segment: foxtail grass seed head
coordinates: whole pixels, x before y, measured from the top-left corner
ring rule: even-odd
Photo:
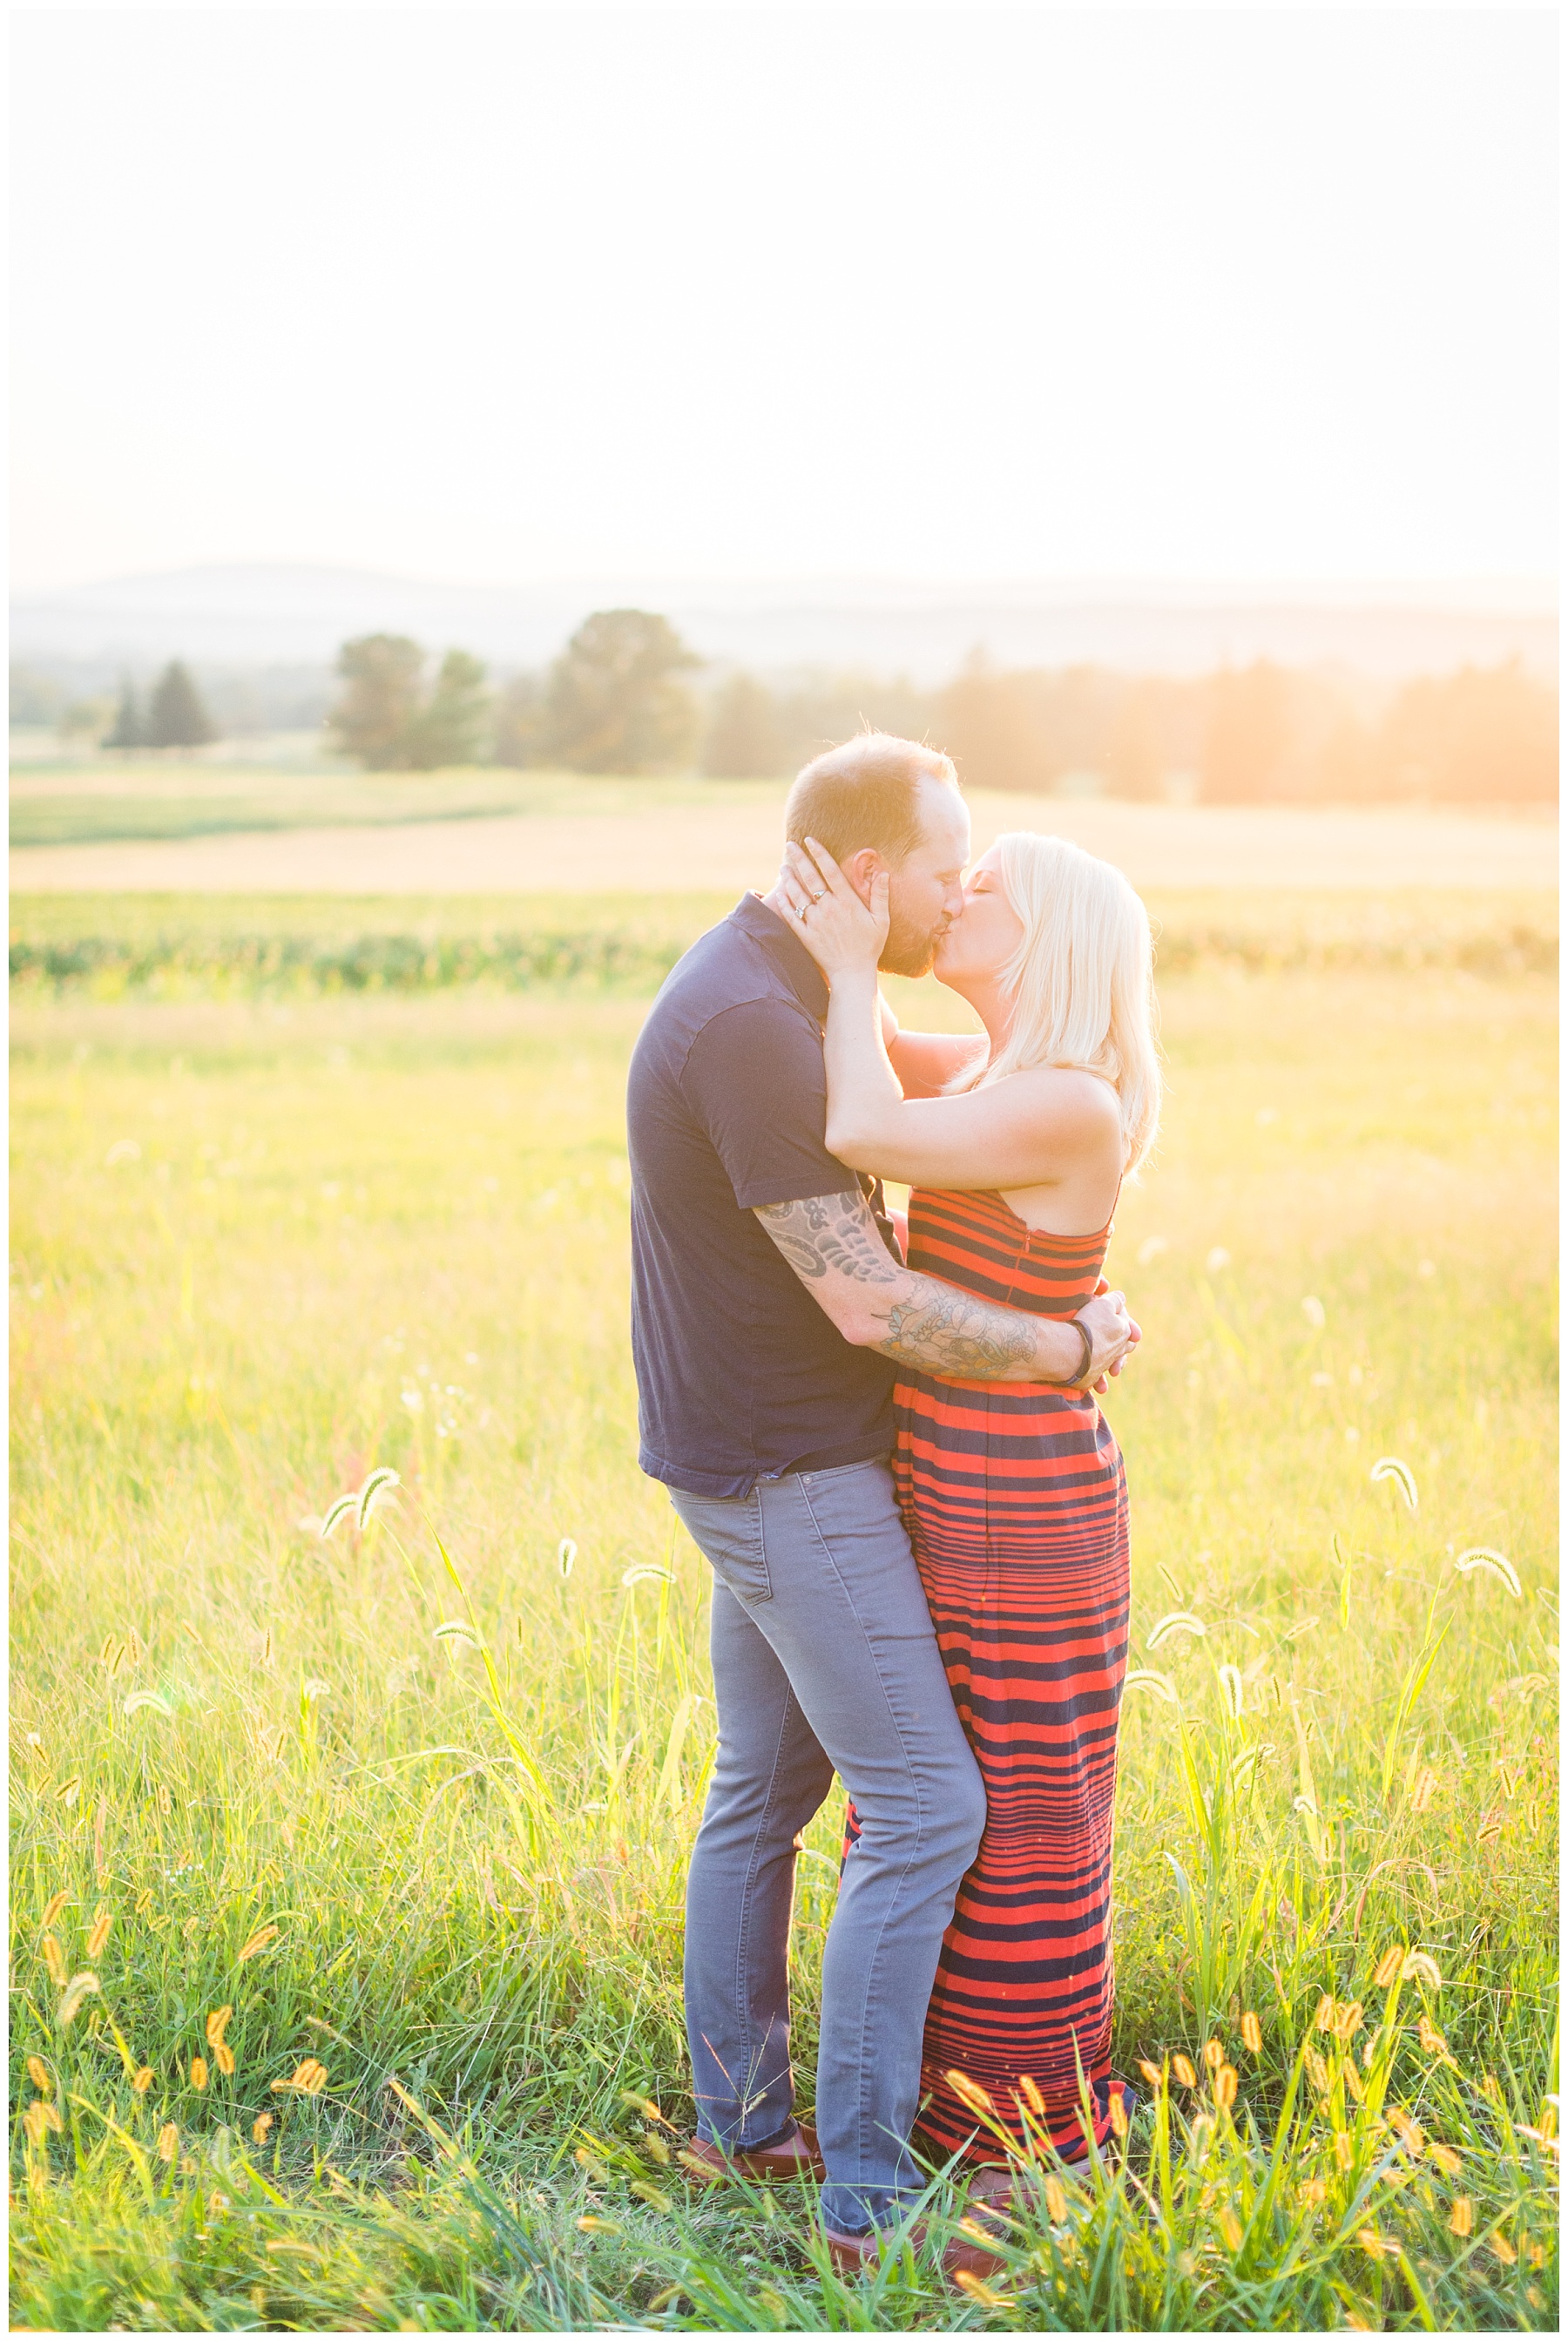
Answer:
[[[113,1925],[113,1914],[107,1905],[100,1905],[94,1918],[94,1923],[87,1938],[85,1948],[88,1959],[96,1959],[104,1949]]]
[[[1448,2224],[1449,2231],[1461,2239],[1467,2238],[1472,2235],[1474,2226],[1474,2202],[1468,2196],[1460,2195],[1454,2199]]]
[[[1443,1980],[1435,1961],[1426,1953],[1417,1951],[1407,1953],[1403,1961],[1401,1971],[1403,1980],[1419,1980],[1434,1991],[1440,1991],[1443,1987]]]
[[[1453,1564],[1456,1572],[1467,1574],[1477,1569],[1484,1569],[1501,1580],[1513,1597],[1520,1598],[1522,1591],[1521,1580],[1512,1561],[1501,1552],[1490,1548],[1471,1548],[1455,1558]]]
[[[164,2125],[160,2131],[157,2142],[157,2150],[160,2159],[172,2165],[177,2156],[179,2146],[179,2135],[176,2126],[171,2122]]]
[[[233,2075],[236,2067],[234,2055],[225,2042],[220,2041],[213,2049],[214,2060],[221,2074],[226,2077]]]
[[[242,1965],[264,1950],[277,1938],[280,1930],[275,1924],[266,1924],[253,1933],[238,1952],[236,1958],[236,1965]]]
[[[557,1563],[560,1575],[563,1580],[570,1578],[577,1556],[578,1549],[576,1541],[570,1538],[562,1538],[559,1543],[557,1552]]]
[[[1213,2084],[1213,2093],[1216,2106],[1223,2110],[1228,2110],[1235,2105],[1238,2086],[1238,2075],[1236,2067],[1226,2063],[1222,2065],[1215,2074]]]
[[[46,1930],[40,1938],[40,1951],[52,1981],[57,1988],[63,1989],[66,1984],[68,1970],[62,1948],[54,1934]]]
[[[1383,1457],[1374,1463],[1369,1479],[1374,1483],[1389,1480],[1396,1487],[1407,1508],[1414,1513],[1418,1508],[1418,1492],[1413,1472],[1402,1459],[1394,1457]]]
[[[253,2141],[259,2145],[264,2142],[275,2118],[271,2111],[259,2114],[252,2123],[251,2133]]]
[[[149,1915],[153,1907],[154,1898],[150,1888],[144,1888],[137,1896],[134,1905],[134,1915],[139,1918],[144,1918]]]
[[[1341,2172],[1347,2172],[1352,2166],[1353,2151],[1350,2138],[1345,2131],[1335,2131],[1333,2140],[1334,2150],[1336,2166]]]
[[[330,1507],[321,1522],[320,1534],[323,1541],[329,1540],[344,1520],[357,1513],[359,1501],[358,1492],[341,1495]]]
[[[1332,1996],[1325,1995],[1319,1997],[1313,2021],[1314,2028],[1321,2033],[1331,2033],[1334,2027],[1335,2012],[1335,2002]]]
[[[68,1889],[60,1889],[52,1896],[45,1907],[40,1922],[43,1928],[49,1928],[72,1898]]]
[[[1462,2157],[1454,2149],[1433,2140],[1427,2147],[1427,2157],[1446,2177],[1458,2177],[1462,2167]]]
[[[35,2150],[43,2146],[45,2133],[45,2107],[41,2101],[34,2101],[25,2107],[22,2117],[25,2134],[30,2146]]]
[[[1313,2087],[1321,2094],[1326,2093],[1329,2086],[1329,2078],[1327,2067],[1322,2057],[1315,2050],[1308,2048],[1305,2053],[1305,2061],[1306,2069]]]
[[[1387,2118],[1404,2147],[1414,2157],[1419,2157],[1423,2153],[1425,2142],[1424,2134],[1420,2125],[1402,2107],[1393,2107],[1388,2109]]]
[[[1318,1330],[1324,1330],[1326,1323],[1326,1313],[1324,1304],[1317,1297],[1309,1295],[1303,1298],[1300,1304],[1302,1313],[1310,1326]]]
[[[1205,2045],[1203,2055],[1205,2063],[1211,2072],[1216,2072],[1226,2061],[1223,2046],[1217,2038],[1211,2037]]]
[[[1206,1628],[1202,1619],[1189,1611],[1178,1609],[1165,1614],[1150,1630],[1146,1639],[1146,1649],[1153,1651],[1173,1634],[1184,1633],[1200,1638],[1206,1637]]]
[[[962,2072],[956,2070],[948,2070],[945,2077],[948,2085],[968,2110],[978,2116],[994,2113],[994,2103],[988,2093]]]
[[[1157,2092],[1166,2086],[1166,2072],[1147,2059],[1140,2059],[1138,2067],[1140,2074],[1151,2089]]]
[[[1019,2076],[1019,2089],[1025,2102],[1037,2117],[1043,2117],[1046,2111],[1045,2101],[1032,2076],[1025,2074]]]
[[[1357,2241],[1362,2249],[1372,2258],[1380,2260],[1385,2256],[1396,2253],[1397,2246],[1388,2244],[1376,2231],[1370,2228],[1363,2228],[1357,2232]]]
[[[227,2026],[233,2013],[232,2005],[226,2005],[210,2012],[206,2017],[204,2029],[207,2045],[215,2049],[223,2044]]]
[[[969,2270],[959,2269],[955,2272],[953,2279],[956,2286],[984,2308],[997,2308],[1004,2306],[1004,2297]]]
[[[66,1985],[57,2014],[57,2021],[62,2030],[67,2028],[76,2017],[86,1998],[99,1993],[100,1987],[98,1977],[91,1970],[81,1970]]]
[[[1365,2012],[1363,2003],[1356,2001],[1342,2005],[1337,2006],[1333,2029],[1335,2037],[1344,2043],[1349,2041],[1363,2024]]]
[[[205,2060],[198,2054],[191,2061],[189,2078],[192,2086],[198,2091],[204,2091],[208,2085],[208,2069]]]
[[[1327,2182],[1321,2178],[1314,2178],[1305,2183],[1299,2189],[1299,2200],[1305,2207],[1314,2208],[1323,2206],[1327,2195]]]
[[[1500,2264],[1505,2266],[1512,2266],[1516,2264],[1517,2255],[1513,2246],[1499,2233],[1489,2237],[1489,2248]]]
[[[399,1474],[390,1467],[379,1467],[369,1475],[358,1491],[357,1503],[357,1527],[363,1532],[375,1512],[390,1499],[401,1483]]]
[[[151,2066],[144,2065],[135,2071],[131,2081],[131,2087],[135,2095],[144,2096],[150,2090],[155,2077],[154,2069]]]
[[[1060,2181],[1053,2176],[1047,2178],[1045,2187],[1045,2197],[1048,2217],[1053,2225],[1061,2226],[1067,2221],[1068,2207],[1066,2192]]]
[[[1243,2015],[1241,2028],[1244,2044],[1251,2054],[1256,2055],[1262,2052],[1263,2041],[1260,2023],[1255,2012],[1248,2011]]]
[[[1217,1667],[1216,1672],[1222,1693],[1228,1712],[1233,1718],[1239,1719],[1243,1713],[1245,1702],[1245,1688],[1240,1669],[1229,1661]]]
[[[283,2091],[313,2096],[320,2095],[326,2086],[328,2078],[326,2068],[318,2060],[308,2058],[302,2062],[292,2077],[274,2081],[270,2085],[273,2091]]]
[[[1155,1669],[1135,1668],[1127,1670],[1124,1678],[1124,1691],[1138,1689],[1147,1689],[1166,1704],[1179,1704],[1177,1690],[1169,1677]]]
[[[1226,2249],[1233,2256],[1239,2250],[1243,2236],[1242,2227],[1234,2211],[1227,2207],[1217,2213],[1216,2225]]]
[[[1446,2057],[1448,2051],[1445,2037],[1423,2015],[1418,2023],[1418,2037],[1422,2049],[1429,2055]]]
[[[1128,2130],[1128,2122],[1123,2096],[1118,2090],[1111,2094],[1108,2108],[1108,2116],[1111,2128],[1117,2139],[1125,2139]]]
[[[1379,1987],[1387,1989],[1402,1978],[1405,1951],[1403,1946],[1393,1946],[1384,1953],[1374,1972],[1374,1982]]]
[[[1185,2054],[1177,2053],[1172,2057],[1172,2070],[1179,2085],[1189,2089],[1196,2086],[1196,2075],[1194,2067]]]
[[[35,2087],[42,2096],[46,2097],[52,2095],[53,2087],[52,2077],[41,2058],[34,2055],[26,2058],[26,2071]]]

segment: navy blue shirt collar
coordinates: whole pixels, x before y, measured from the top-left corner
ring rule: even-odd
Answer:
[[[734,922],[769,951],[804,1009],[820,1024],[826,1020],[829,996],[828,984],[821,970],[783,917],[772,910],[754,892],[745,893],[731,916]]]

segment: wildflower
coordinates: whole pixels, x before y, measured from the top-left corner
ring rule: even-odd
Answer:
[[[105,1944],[113,1924],[113,1914],[107,1905],[101,1904],[96,1911],[93,1926],[87,1938],[85,1948],[87,1957],[92,1961],[99,1957]]]
[[[1048,2216],[1053,2224],[1059,2226],[1066,2222],[1067,2216],[1067,2197],[1060,2181],[1053,2176],[1046,2179],[1045,2195]]]
[[[204,2059],[198,2055],[192,2058],[189,2076],[191,2084],[197,2091],[204,2091],[208,2084],[208,2068]]]
[[[274,2116],[269,2111],[258,2115],[253,2123],[251,2132],[253,2141],[259,2144],[264,2143],[266,2137],[274,2121]]]
[[[131,2081],[131,2087],[134,2092],[139,2096],[145,2095],[151,2087],[155,2076],[153,2067],[144,2065],[135,2070]]]
[[[162,2127],[157,2142],[157,2151],[160,2158],[166,2163],[174,2163],[178,2151],[179,2136],[176,2125],[167,2122]]]
[[[1243,2015],[1241,2029],[1244,2043],[1250,2053],[1256,2055],[1261,2053],[1263,2044],[1261,2027],[1257,2016],[1251,2010]]]
[[[64,1988],[67,1978],[67,1969],[62,1948],[52,1932],[45,1931],[40,1939],[40,1949],[51,1979],[57,1988]]]
[[[1384,1952],[1379,1962],[1374,1977],[1375,1987],[1386,1989],[1401,1979],[1405,1954],[1403,1947],[1394,1946]]]
[[[1229,2110],[1235,2104],[1238,2085],[1238,2077],[1236,2067],[1224,2062],[1214,2075],[1213,2093],[1216,2106],[1223,2110]]]
[[[1454,2198],[1448,2225],[1451,2233],[1461,2238],[1468,2238],[1473,2232],[1474,2219],[1474,2207],[1472,2199],[1465,2195]]]
[[[1183,2087],[1189,2089],[1196,2086],[1196,2076],[1193,2066],[1185,2055],[1178,2053],[1172,2058],[1172,2068],[1179,2084]]]

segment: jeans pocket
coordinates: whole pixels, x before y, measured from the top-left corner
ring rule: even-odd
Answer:
[[[718,1580],[749,1609],[771,1600],[772,1592],[766,1555],[760,1497],[757,1492],[743,1498],[709,1499],[671,1489],[671,1501],[691,1537],[710,1565]]]

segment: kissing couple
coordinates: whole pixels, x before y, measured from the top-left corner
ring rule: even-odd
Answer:
[[[640,1033],[630,1075],[634,1346],[643,1469],[662,1482],[710,1568],[718,1754],[687,1882],[684,1992],[698,2122],[688,2168],[819,2181],[827,2243],[840,2268],[871,2265],[935,2167],[958,2159],[977,2202],[1006,2200],[1007,2143],[1084,2157],[1112,2128],[1111,1852],[1117,1728],[1128,1620],[1128,1507],[1120,1450],[1096,1401],[1140,1335],[1101,1275],[1118,1191],[1152,1144],[1159,1104],[1148,917],[1121,872],[1057,836],[1007,834],[970,869],[970,822],[950,759],[926,745],[869,732],[817,757],[793,783],[781,875],[700,938],[670,972]],[[849,1799],[839,1892],[824,1948],[814,2129],[795,2118],[788,1963],[797,1852],[837,1773]],[[936,976],[978,1013],[984,1037],[904,1032],[880,992],[878,972]],[[882,1178],[909,1184],[908,1222],[885,1206]],[[949,2264],[987,2265],[960,2241]]]

